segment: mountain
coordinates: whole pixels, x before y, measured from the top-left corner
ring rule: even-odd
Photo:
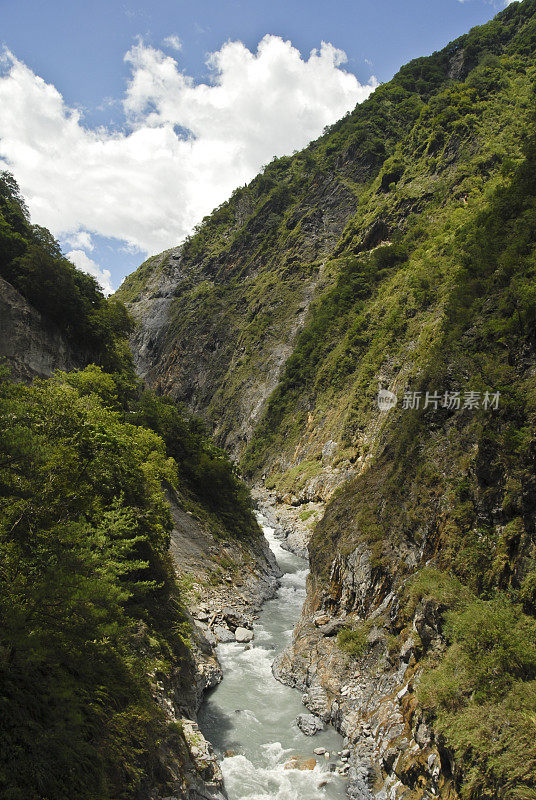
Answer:
[[[343,731],[351,748],[348,791],[352,798],[536,798],[536,755],[531,728],[536,710],[535,394],[536,296],[536,142],[535,137],[536,1],[524,0],[429,57],[413,61],[300,154],[276,160],[208,217],[186,243],[148,260],[125,281],[118,294],[138,323],[131,342],[139,374],[159,393],[186,404],[206,420],[219,444],[241,463],[242,471],[265,497],[269,493],[280,517],[309,530],[311,569],[306,606],[293,643],[275,668],[279,677],[301,689],[310,709]],[[376,404],[379,389],[387,390],[385,411]]]

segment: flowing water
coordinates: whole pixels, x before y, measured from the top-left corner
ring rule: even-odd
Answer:
[[[289,644],[305,598],[306,561],[283,549],[273,534],[273,529],[263,523],[265,535],[284,574],[276,596],[265,603],[254,628],[255,638],[249,647],[236,643],[218,645],[218,656],[224,672],[224,680],[208,697],[199,714],[199,724],[204,735],[212,744],[220,760],[229,800],[336,800],[345,797],[345,779],[328,771],[328,762],[324,756],[316,756],[317,764],[314,770],[285,769],[284,765],[293,756],[314,757],[313,749],[325,747],[334,761],[343,744],[342,738],[331,726],[311,737],[306,737],[295,724],[296,715],[308,712],[301,702],[301,693],[276,681],[271,672],[271,666],[276,656]]]

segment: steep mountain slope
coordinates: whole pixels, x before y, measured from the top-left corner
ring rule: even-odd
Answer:
[[[187,244],[148,261],[122,285],[119,294],[139,322],[134,348],[139,369],[154,387],[186,402],[213,424],[217,439],[239,458],[254,437],[246,462],[247,469],[266,471],[268,462],[284,473],[292,463],[296,446],[305,445],[314,461],[325,442],[348,430],[340,450],[351,439],[352,397],[360,387],[357,334],[350,331],[362,303],[368,306],[404,274],[409,255],[425,242],[431,228],[454,227],[477,210],[495,179],[515,164],[531,100],[533,5],[525,3],[506,10],[496,21],[467,35],[436,55],[413,62],[302,153],[272,162],[248,187],[241,189],[206,221]],[[422,302],[434,286],[421,286],[415,274],[415,328],[426,311]],[[307,329],[283,375],[283,369],[303,328]],[[309,411],[318,437],[308,435]],[[299,400],[292,396],[292,382],[299,388]],[[367,380],[370,385],[375,365],[370,365]],[[382,243],[379,253],[366,257]]]
[[[240,460],[244,471],[309,522],[325,513],[313,532],[307,604],[293,644],[276,666],[278,676],[302,689],[308,707],[343,730],[352,749],[348,792],[352,798],[535,798],[534,739],[536,652],[534,444],[536,311],[536,151],[535,147],[536,1],[524,0],[429,58],[414,61],[302,153],[276,161],[206,220],[189,242],[145,263],[120,291],[138,322],[133,341],[140,371],[157,390],[185,401],[211,421],[217,438]],[[375,401],[379,387],[395,394],[399,404],[382,412]]]
[[[420,410],[399,407],[388,412],[361,473],[332,500],[310,543],[312,577],[306,610],[293,647],[279,666],[280,674],[306,691],[312,705],[325,716],[335,716],[356,746],[354,779],[367,797],[376,780],[404,795],[404,787],[428,786],[447,795],[455,788],[465,798],[495,797],[522,798],[535,796],[534,739],[526,733],[534,712],[534,681],[536,677],[534,570],[536,562],[534,461],[535,393],[536,143],[533,132],[525,147],[526,157],[509,181],[498,190],[476,220],[459,228],[453,243],[460,268],[448,288],[448,300],[419,372],[410,378],[411,391],[450,398],[461,391],[462,402],[421,404]],[[319,610],[342,621],[337,644],[313,624]],[[486,407],[485,392],[500,391],[498,408]],[[468,405],[469,392],[480,393],[480,409]]]

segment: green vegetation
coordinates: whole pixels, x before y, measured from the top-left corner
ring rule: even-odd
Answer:
[[[95,279],[77,269],[62,254],[58,244],[47,229],[30,223],[28,212],[15,181],[8,172],[0,172],[0,277],[10,283],[48,320],[56,324],[74,344],[86,353],[86,359],[102,363],[107,369],[118,369],[127,364],[131,356],[122,341],[131,328],[131,322],[124,306],[119,301],[105,299]]]
[[[448,573],[433,567],[424,567],[413,576],[406,587],[405,610],[407,616],[411,618],[418,604],[422,600],[432,599],[446,609],[453,609],[468,601],[472,596],[470,591],[456,578]]]
[[[369,644],[367,639],[371,629],[371,623],[365,621],[360,623],[354,628],[345,628],[340,631],[337,636],[337,643],[341,649],[354,658],[361,658],[367,651]]]
[[[154,770],[157,745],[171,736],[151,695],[148,672],[187,658],[187,652],[179,631],[185,627],[167,554],[171,522],[163,485],[176,482],[176,469],[160,437],[146,429],[125,422],[121,414],[106,407],[97,393],[81,393],[65,375],[27,387],[3,381],[0,390],[0,417],[3,434],[0,446],[0,674],[1,731],[0,778],[2,796],[11,800],[123,797]]]
[[[494,389],[502,393],[498,411],[392,412],[384,432],[381,451],[367,472],[340,493],[313,540],[313,561],[326,569],[326,538],[347,553],[361,540],[382,553],[374,566],[385,573],[397,568],[396,547],[404,540],[420,543],[428,557],[435,555],[435,566],[420,570],[406,588],[404,614],[410,620],[419,601],[433,598],[446,612],[445,632],[449,646],[444,659],[425,670],[420,696],[449,752],[453,754],[458,786],[463,799],[534,797],[536,781],[534,741],[528,731],[533,724],[535,708],[535,673],[534,514],[536,506],[533,489],[534,460],[533,441],[536,387],[525,360],[535,345],[534,283],[536,266],[536,144],[532,131],[523,148],[523,160],[502,179],[475,216],[457,227],[449,245],[437,251],[436,271],[451,276],[437,291],[445,299],[440,320],[419,362],[419,377],[412,382],[415,390]],[[340,509],[352,509],[341,525]],[[434,236],[428,236],[427,247],[434,248]],[[449,259],[456,268],[446,273]]]
[[[378,373],[386,362],[405,367],[405,383],[426,364],[444,329],[446,305],[454,306],[453,281],[465,295],[467,275],[461,272],[460,253],[470,245],[466,239],[479,230],[483,213],[507,187],[523,157],[523,140],[532,124],[533,86],[536,74],[532,52],[518,46],[529,40],[534,24],[534,4],[527,2],[498,16],[501,22],[479,28],[430,58],[414,61],[307,150],[316,163],[330,164],[340,180],[357,179],[357,212],[349,221],[327,262],[306,322],[242,462],[245,473],[255,475],[273,460],[275,471],[280,452],[289,455],[297,448],[306,426],[306,407],[321,425],[324,442],[328,431],[346,447],[366,448],[366,426],[377,389]],[[365,125],[370,142],[374,125],[383,130],[383,157],[364,170],[361,151],[351,144],[354,129]],[[460,80],[448,79],[452,58],[459,64]],[[524,287],[524,301],[530,303],[530,289]],[[470,291],[478,290],[472,278]],[[408,352],[409,342],[418,346]]]
[[[182,672],[184,697],[176,699],[185,706],[191,701],[187,675],[192,673],[188,650],[188,632],[168,552],[171,517],[165,491],[175,491],[213,520],[220,536],[252,537],[258,532],[246,488],[239,482],[229,461],[206,437],[199,423],[181,414],[176,407],[141,389],[131,373],[107,374],[93,364],[80,372],[62,373],[28,387],[3,380],[0,386],[0,423],[3,433],[0,449],[0,727],[0,784],[5,800],[58,800],[76,797],[104,800],[128,797],[150,776],[159,781],[157,752],[164,745],[179,754],[181,738],[166,722],[152,696],[150,675]]]
[[[221,441],[236,443],[244,472],[280,492],[299,493],[326,467],[321,451],[327,441],[337,442],[341,470],[356,464],[356,478],[335,493],[311,541],[311,567],[319,583],[331,584],[335,556],[342,561],[358,548],[369,553],[373,582],[398,589],[403,603],[389,642],[392,651],[422,601],[433,600],[445,618],[446,656],[426,665],[420,695],[445,751],[451,754],[455,782],[464,800],[535,798],[536,777],[534,748],[536,572],[535,514],[536,338],[536,142],[535,136],[536,0],[510,4],[498,17],[427,58],[413,61],[303,152],[274,162],[205,221],[183,250],[171,325],[161,346],[166,354],[180,352],[182,373],[198,374],[200,354],[206,394],[193,399],[217,425]],[[500,392],[499,409],[398,408],[380,415],[375,402],[379,383],[401,395],[405,392]],[[284,347],[289,355],[248,442],[229,437],[260,400],[249,395],[252,384],[266,386]],[[355,658],[366,653],[366,632],[360,628],[339,633],[339,645]],[[197,350],[188,364],[191,339],[219,347],[216,360]],[[139,294],[155,274],[146,269],[132,280]],[[179,375],[175,389],[191,401],[192,382]],[[407,558],[408,549],[423,559],[419,570]],[[427,657],[424,641],[415,658]]]
[[[233,536],[241,539],[254,538],[258,533],[258,526],[254,517],[252,503],[249,492],[228,455],[211,440],[202,421],[188,413],[184,407],[180,408],[171,400],[158,397],[153,392],[141,390],[137,385],[127,403],[129,418],[159,434],[165,442],[168,453],[178,465],[178,485],[183,495],[193,501],[200,510],[213,516],[218,523],[215,529],[216,534],[225,537]]]
[[[461,796],[464,800],[487,798],[508,798],[514,800],[525,800],[536,797],[535,745],[533,732],[536,709],[536,621],[524,614],[502,596],[490,601],[474,599],[460,610],[447,613],[445,632],[450,645],[440,665],[426,673],[419,689],[419,698],[424,707],[435,714],[436,729],[463,769]]]

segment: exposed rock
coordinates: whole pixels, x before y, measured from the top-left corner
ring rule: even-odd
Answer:
[[[250,630],[242,627],[238,627],[235,632],[235,637],[237,642],[242,643],[247,643],[253,640],[254,636],[253,632]]]
[[[210,745],[200,731],[196,722],[188,719],[181,719],[182,729],[194,767],[189,777],[188,798],[194,800],[198,797],[208,800],[226,800],[227,796],[224,789],[223,778],[217,759]]]
[[[13,380],[28,381],[36,377],[49,377],[55,369],[68,370],[86,365],[88,358],[81,347],[74,348],[60,332],[58,328],[49,322],[10,284],[0,278],[0,356],[10,369],[10,376]]]
[[[312,736],[324,729],[324,725],[321,719],[312,714],[304,714],[306,713],[298,715],[296,719],[296,723],[302,732],[307,736]]]
[[[345,627],[346,623],[346,618],[341,618],[332,620],[326,624],[318,626],[317,620],[315,618],[315,624],[319,629],[323,636],[334,636],[341,630]]]
[[[316,759],[312,758],[308,758],[301,756],[294,756],[288,761],[284,764],[284,769],[288,770],[291,769],[295,769],[304,771],[309,770],[314,770],[317,764]]]
[[[385,657],[385,635],[379,624],[372,625],[367,637],[368,650],[364,650],[363,661],[348,658],[338,645],[334,636],[323,635],[323,627],[316,624],[325,616],[314,609],[321,595],[313,576],[302,617],[296,629],[292,646],[275,661],[274,673],[280,680],[303,691],[303,702],[316,717],[333,724],[345,737],[346,744],[337,763],[329,766],[340,774],[348,776],[348,796],[354,800],[403,800],[414,796],[404,793],[418,780],[437,788],[441,767],[441,759],[429,730],[417,714],[414,687],[415,662],[409,661],[416,643],[411,635],[402,644],[399,658],[393,668]],[[349,554],[343,564],[335,563],[331,580],[337,583],[338,608],[347,616],[330,620],[340,622],[344,617],[350,625],[356,608],[360,617],[369,615],[372,607],[385,614],[391,603],[396,608],[395,595],[387,594],[381,580],[376,584],[365,550],[358,548],[356,552]],[[429,602],[419,605],[415,612],[414,629],[423,629],[429,647],[440,646],[438,610]]]
[[[235,641],[235,634],[225,627],[220,625],[215,625],[213,629],[214,635],[219,643],[227,643]]]

